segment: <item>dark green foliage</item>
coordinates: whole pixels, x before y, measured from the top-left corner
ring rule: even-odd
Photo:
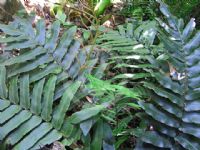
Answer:
[[[177,16],[182,18],[189,19],[190,15],[191,15],[195,12],[192,12],[193,8],[199,4],[200,4],[200,0],[189,0],[191,1],[185,0],[164,0],[165,3],[169,5],[171,11]]]
[[[140,90],[140,94],[144,93],[144,92],[139,81],[151,76],[150,73],[146,72],[145,69],[152,68],[154,65],[149,64],[148,60],[150,60],[152,56],[159,52],[154,52],[154,47],[150,47],[153,44],[156,33],[156,21],[150,21],[142,22],[137,22],[133,21],[133,22],[118,26],[118,30],[111,30],[105,34],[101,35],[97,40],[97,43],[104,49],[108,50],[112,56],[109,63],[114,64],[113,71],[117,72],[113,78],[111,79],[113,83],[118,83],[122,85],[126,85],[133,82],[136,84],[130,88],[135,88],[138,93]]]
[[[60,140],[64,146],[73,145],[72,149],[78,148],[96,150],[108,150],[128,148],[126,142],[137,137],[137,144],[135,148],[139,150],[148,149],[196,150],[200,149],[200,104],[199,99],[200,95],[199,58],[200,33],[196,32],[194,18],[186,26],[182,19],[178,19],[170,13],[166,5],[160,1],[160,9],[164,16],[154,21],[139,22],[130,20],[127,24],[118,26],[117,30],[106,29],[106,32],[95,38],[94,43],[98,45],[85,46],[79,40],[75,39],[76,27],[72,27],[65,31],[61,30],[59,21],[55,21],[47,30],[44,20],[39,20],[34,29],[28,20],[17,18],[8,25],[0,24],[0,29],[4,32],[0,37],[0,41],[5,47],[5,53],[14,52],[15,56],[7,59],[0,56],[0,147],[5,148],[7,143],[14,149],[37,149],[44,145]],[[108,51],[111,57],[108,81],[99,80],[108,64],[105,63],[106,57],[99,49]],[[133,5],[146,10],[150,6],[148,2],[138,1],[140,5]],[[89,39],[90,31],[86,31],[84,39],[85,43]],[[90,82],[89,86],[83,86],[88,81],[84,74],[93,74],[87,76]],[[148,10],[138,15],[142,20]],[[87,101],[79,101],[87,95]],[[148,19],[155,15],[150,13]],[[93,1],[88,1],[93,5]],[[104,28],[99,28],[99,32]]]
[[[156,30],[157,26],[155,21],[139,22],[134,21],[123,25],[118,26],[118,30],[110,30],[104,34],[103,34],[97,39],[97,43],[101,46],[102,49],[108,50],[111,56],[110,61],[111,70],[114,74],[107,82],[105,81],[100,84],[99,81],[92,82],[92,85],[99,88],[93,88],[96,92],[96,97],[97,95],[100,101],[111,101],[113,105],[114,105],[112,109],[115,115],[112,116],[111,113],[108,113],[111,118],[116,122],[113,131],[114,136],[116,137],[115,148],[118,149],[133,148],[134,145],[129,143],[131,139],[134,140],[136,135],[135,128],[139,125],[138,116],[136,113],[140,108],[137,103],[139,101],[142,99],[149,98],[149,91],[143,87],[141,81],[146,80],[146,81],[151,80],[151,74],[145,70],[147,70],[155,66],[149,63],[153,55],[157,55],[159,53],[154,51],[153,43],[157,32]],[[130,96],[134,94],[126,94],[129,93],[133,93],[139,96],[139,99],[132,96]],[[117,87],[122,87],[119,89],[114,89],[115,85]],[[130,89],[127,89],[124,86],[128,87]],[[122,144],[126,142],[129,144]],[[114,85],[110,85],[111,82]],[[134,125],[134,123],[138,125]],[[142,127],[142,123],[140,126]]]
[[[57,140],[62,140],[62,142],[68,146],[80,139],[82,135],[81,130],[77,124],[96,116],[105,108],[102,106],[96,106],[91,108],[87,108],[75,113],[71,110],[77,105],[80,98],[87,94],[82,86],[86,81],[85,74],[96,73],[103,71],[98,62],[104,59],[98,51],[94,54],[90,52],[92,50],[90,46],[82,47],[80,42],[75,39],[76,27],[71,27],[61,35],[60,32],[60,23],[56,20],[47,31],[45,25],[45,20],[39,20],[36,24],[36,28],[33,28],[31,23],[28,20],[17,18],[8,25],[0,24],[0,29],[5,33],[0,38],[0,43],[6,44],[5,51],[11,51],[15,50],[19,51],[20,55],[3,61],[0,66],[0,140],[12,145],[13,149],[27,150],[28,149],[37,149],[44,145],[49,144]],[[73,115],[66,115],[66,112],[68,112]],[[76,105],[74,104],[76,100]]]
[[[135,19],[144,20],[153,19],[156,15],[156,5],[155,0],[125,0],[124,2],[124,6],[122,10],[122,14],[128,17],[134,18]]]
[[[140,105],[149,117],[147,117],[149,128],[148,128],[139,134],[138,144],[136,149],[140,150],[152,147],[152,149],[172,149],[181,150],[185,149],[190,150],[198,150],[200,147],[200,139],[199,130],[200,120],[199,107],[200,109],[199,100],[199,54],[200,36],[199,32],[195,32],[195,23],[193,18],[187,25],[184,25],[183,20],[175,17],[170,13],[166,5],[160,2],[160,8],[166,19],[166,23],[159,20],[161,27],[158,37],[163,44],[165,49],[164,53],[168,56],[168,59],[163,59],[162,62],[169,63],[175,68],[173,72],[170,71],[171,76],[167,76],[164,72],[162,68],[160,68],[161,64],[161,60],[153,59],[153,61],[158,67],[149,71],[158,82],[144,82],[144,86],[152,90],[151,98],[151,102],[139,102]]]
[[[160,45],[154,45],[155,35],[148,37],[152,33],[151,26],[144,24],[138,27],[128,23],[127,27],[119,26],[119,31],[111,31],[103,35],[100,38],[99,42],[103,48],[110,50],[111,54],[118,55],[112,58],[114,63],[120,63],[116,65],[120,72],[125,73],[124,75],[120,74],[114,77],[113,79],[121,84],[127,85],[131,88],[138,84],[143,86],[151,91],[147,95],[148,101],[139,101],[140,106],[143,108],[147,115],[141,115],[140,118],[146,122],[142,128],[133,129],[133,134],[138,137],[136,149],[140,150],[145,149],[181,149],[196,150],[200,148],[199,125],[199,76],[199,56],[199,32],[195,33],[195,23],[193,19],[185,26],[182,19],[178,19],[171,14],[165,4],[161,3],[160,10],[166,16],[167,24],[158,18],[160,26],[158,36],[160,40]],[[124,136],[118,140],[125,140],[128,138]],[[146,31],[147,40],[145,40],[145,29],[150,29]]]

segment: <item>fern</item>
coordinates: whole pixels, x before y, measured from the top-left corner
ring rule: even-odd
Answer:
[[[140,99],[144,99],[149,98],[149,90],[143,86],[141,81],[146,80],[152,80],[151,74],[147,70],[155,66],[149,63],[154,55],[159,55],[157,54],[161,52],[154,52],[154,48],[152,45],[155,39],[157,25],[155,21],[138,22],[134,21],[128,23],[124,25],[120,25],[117,30],[109,30],[97,38],[97,42],[100,47],[105,50],[109,52],[112,57],[110,59],[110,63],[111,71],[114,71],[113,75],[108,82],[114,83],[112,86],[122,87],[124,86],[128,87],[127,92],[132,93],[139,95]],[[99,101],[113,101],[114,106],[113,111],[116,111],[115,114],[116,115],[106,114],[111,118],[117,122],[114,129],[114,134],[116,138],[115,147],[117,149],[126,149],[126,144],[121,147],[121,144],[131,139],[138,134],[134,133],[134,128],[132,129],[126,125],[132,122],[139,122],[134,120],[139,116],[135,113],[139,108],[137,103],[137,99],[127,95],[124,92],[123,89],[113,90],[107,88],[108,86],[105,81],[103,85],[107,85],[105,89],[100,86],[97,88],[99,84],[92,88],[97,92],[95,96],[99,96]],[[126,97],[119,96],[119,93],[123,93]],[[98,81],[93,81],[92,83],[93,87]],[[129,145],[128,148],[135,146],[133,145]],[[123,115],[124,119],[121,119]]]
[[[0,140],[12,145],[13,149],[27,150],[28,149],[38,149],[42,146],[53,142],[59,140],[68,145],[80,139],[82,135],[81,131],[78,125],[81,122],[97,115],[105,108],[97,105],[93,108],[86,108],[79,112],[74,113],[71,115],[66,115],[67,110],[71,112],[75,102],[86,94],[83,89],[83,85],[86,81],[85,74],[97,74],[106,68],[104,63],[98,64],[103,59],[98,52],[94,55],[89,55],[91,50],[90,46],[82,47],[80,42],[74,38],[76,31],[76,27],[72,27],[65,31],[64,32],[59,41],[60,29],[60,23],[56,20],[47,31],[43,18],[36,23],[36,28],[33,28],[31,23],[28,20],[17,18],[8,25],[0,24],[0,29],[4,32],[4,36],[0,36],[0,43],[6,43],[5,51],[19,50],[20,55],[6,60],[2,60],[0,67]]]
[[[148,60],[151,60],[152,55],[154,55],[154,47],[150,47],[153,44],[156,33],[156,22],[152,21],[142,22],[137,22],[133,21],[124,25],[119,25],[117,30],[111,30],[106,33],[101,35],[97,40],[97,42],[101,48],[107,50],[112,56],[110,59],[110,64],[114,65],[113,70],[115,71],[115,75],[111,79],[112,82],[116,84],[117,83],[123,85],[129,84],[133,85],[133,90],[138,93],[138,91],[141,95],[145,95],[147,91],[141,86],[140,81],[151,76],[150,73],[145,70],[146,69],[154,67],[153,65],[149,64]]]
[[[121,12],[122,12],[122,14],[127,16],[132,17],[135,19],[144,20],[153,19],[156,15],[155,11],[154,9],[156,8],[155,1],[153,0],[126,0],[124,3],[124,7]]]
[[[172,149],[181,150],[185,149],[190,150],[198,150],[200,147],[200,120],[199,107],[200,109],[199,98],[199,59],[200,33],[195,31],[195,23],[193,18],[185,27],[182,19],[178,19],[171,14],[164,3],[160,2],[160,9],[166,18],[167,23],[159,20],[161,27],[159,34],[160,41],[164,44],[165,49],[165,53],[168,57],[168,59],[163,61],[173,66],[175,71],[171,72],[172,78],[163,73],[163,69],[159,67],[161,65],[159,60],[154,59],[154,64],[157,64],[157,69],[148,70],[157,81],[157,83],[151,82],[144,82],[144,86],[152,90],[151,102],[139,102],[140,105],[145,111],[148,116],[148,125],[152,128],[145,130],[143,130],[138,133],[139,138],[137,148],[138,150],[145,149]]]

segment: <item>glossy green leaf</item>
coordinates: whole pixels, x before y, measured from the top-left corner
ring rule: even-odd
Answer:
[[[41,48],[43,47],[39,47],[31,51],[29,51],[27,52],[22,55],[20,55],[17,57],[8,59],[8,60],[3,63],[3,65],[8,66],[15,64],[22,63],[23,63],[30,60],[35,58],[35,57],[45,53],[46,51],[46,49]]]
[[[113,79],[130,79],[134,80],[147,77],[151,77],[152,76],[148,73],[139,73],[135,74],[121,74],[114,77]]]
[[[89,108],[87,108],[75,113],[71,116],[71,121],[73,124],[77,124],[94,116],[98,115],[98,113],[102,111],[104,108],[105,110],[104,106],[100,105],[96,105],[96,106]]]
[[[94,123],[92,119],[91,119],[84,121],[80,123],[80,127],[85,137],[86,136],[87,136],[89,132],[92,127],[93,123]]]
[[[5,98],[7,98],[8,93],[6,83],[6,68],[4,66],[0,66],[0,97]]]
[[[71,44],[72,40],[73,39],[77,29],[74,25],[74,27],[72,27],[65,32],[61,38],[60,43],[58,47],[54,53],[53,56],[57,58],[58,60],[58,61],[62,62],[61,61],[68,50],[69,45]]]
[[[0,24],[0,29],[5,33],[9,35],[18,36],[16,35],[20,35],[23,33],[21,31],[17,30],[18,29],[11,27],[13,26],[8,25]]]
[[[37,81],[45,77],[50,74],[58,74],[62,71],[62,67],[61,67],[54,63],[53,63],[49,65],[43,69],[33,73],[32,75],[31,73],[30,79],[30,83]]]
[[[18,76],[13,77],[10,81],[9,86],[9,97],[10,101],[16,104],[20,103],[19,102],[19,98],[18,87]]]
[[[40,45],[44,45],[45,43],[45,34],[46,36],[45,32],[46,34],[45,27],[45,22],[42,18],[41,20],[39,20],[36,24],[37,33],[35,41],[36,40]]]
[[[50,121],[52,112],[53,103],[53,99],[55,87],[56,82],[57,78],[56,76],[51,76],[48,80],[44,87],[44,97],[42,103],[42,110],[41,114],[44,120],[49,121]]]
[[[184,42],[185,41],[187,41],[189,37],[190,37],[193,32],[195,28],[196,24],[194,20],[195,20],[193,17],[184,29],[182,34]]]
[[[1,140],[10,132],[16,128],[22,123],[31,117],[31,113],[25,110],[22,111],[18,114],[15,116],[14,117],[14,118],[10,120],[2,126],[0,128],[0,140]]]
[[[94,134],[92,139],[91,148],[92,149],[99,150],[103,149],[102,148],[103,143],[102,142],[104,129],[103,131],[103,122],[104,121],[100,120],[96,123],[96,127],[94,129]]]
[[[39,81],[37,81],[39,82],[35,84],[33,89],[31,103],[31,111],[37,115],[39,115],[41,113],[42,107],[42,96],[43,88],[45,80],[45,78],[43,79]]]
[[[32,116],[31,119],[30,119],[26,122],[22,124],[19,128],[10,135],[8,136],[7,141],[13,145],[20,141],[27,133],[31,131],[41,123],[42,119],[36,116]]]
[[[178,128],[180,125],[180,124],[176,118],[173,118],[173,117],[166,114],[167,113],[162,112],[156,108],[156,107],[151,104],[143,103],[145,102],[140,101],[139,103],[143,109],[145,109],[146,112],[152,117],[156,120],[160,122],[169,126]]]
[[[197,148],[196,145],[192,145],[194,144],[189,141],[187,141],[189,140],[181,136],[177,136],[176,138],[175,136],[175,140],[180,143],[183,147],[189,150],[198,150],[198,146]]]
[[[4,110],[5,109],[9,106],[10,106],[10,102],[9,101],[1,100],[0,98],[0,111]]]
[[[14,67],[11,69],[8,75],[8,77],[11,77],[21,73],[24,73],[32,70],[40,66],[41,65],[48,63],[53,61],[53,58],[52,58],[47,55],[42,55],[44,56],[40,56],[37,60],[33,61],[30,63],[21,64],[21,65]]]
[[[69,137],[71,134],[73,129],[75,128],[74,125],[72,125],[69,118],[65,119],[65,120],[61,129],[61,132],[67,137]]]
[[[36,145],[31,148],[32,149],[40,149],[42,147],[46,145],[48,145],[60,139],[62,136],[60,133],[55,130],[52,130],[51,132],[44,136],[46,137],[43,138],[35,144]]]
[[[58,129],[60,129],[64,121],[65,114],[67,111],[70,105],[71,101],[76,93],[81,84],[81,82],[76,82],[72,84],[68,87],[68,88],[63,95],[59,105],[58,106],[55,111],[53,115],[53,117],[52,122],[54,126]]]
[[[28,135],[13,148],[15,150],[25,150],[29,149],[42,137],[52,129],[52,126],[47,123],[44,123],[42,124],[38,127],[36,128]]]
[[[97,4],[94,9],[95,14],[98,18],[98,16],[103,14],[105,10],[111,3],[111,1],[109,0],[100,0]]]
[[[51,53],[52,52],[55,50],[58,36],[59,36],[60,28],[60,22],[59,21],[55,21],[52,25],[51,36],[48,40],[45,45],[45,49],[49,49]]]
[[[22,49],[29,48],[29,47],[33,48],[38,44],[36,42],[30,39],[30,40],[19,43],[8,44],[10,45],[5,48],[6,51],[10,51],[16,49]]]
[[[70,67],[74,59],[78,53],[78,51],[80,47],[80,42],[76,41],[74,41],[73,45],[69,48],[68,52],[65,56],[62,61],[62,64],[66,71],[67,70],[70,68]]]
[[[152,131],[146,131],[144,136],[141,137],[141,139],[147,143],[152,144],[158,147],[163,148],[171,148],[171,143],[165,138],[157,134],[156,132]]]
[[[198,138],[200,138],[200,134],[199,130],[200,132],[200,127],[198,125],[183,123],[185,124],[181,125],[183,126],[178,129],[184,133],[186,133],[194,136]]]
[[[153,90],[154,90],[154,92],[160,96],[164,97],[165,98],[169,98],[169,99],[171,102],[176,104],[180,106],[183,106],[183,102],[181,98],[180,99],[179,95],[176,95],[169,92],[165,90],[155,86],[154,84],[149,83],[145,82],[144,85],[144,86],[149,88]]]
[[[30,108],[30,97],[29,92],[30,94],[29,89],[29,75],[27,74],[28,75],[23,75],[20,79],[20,104],[22,107],[27,109]]]
[[[15,105],[11,105],[11,106],[7,108],[2,112],[1,111],[0,116],[1,120],[0,118],[0,124],[4,124],[3,123],[11,118],[21,110],[21,108],[19,106]]]

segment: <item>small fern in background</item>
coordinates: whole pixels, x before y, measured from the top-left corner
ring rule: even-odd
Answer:
[[[155,12],[156,6],[155,0],[127,0],[124,2],[124,6],[122,10],[122,14],[129,17],[140,20],[143,20],[154,19],[155,15],[156,16]]]

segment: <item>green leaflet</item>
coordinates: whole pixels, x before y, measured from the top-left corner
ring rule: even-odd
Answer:
[[[58,74],[62,71],[62,67],[61,67],[54,63],[51,63],[51,64],[47,66],[47,67],[42,70],[39,71],[31,74],[30,79],[30,81],[31,83],[39,80],[45,77],[50,74]]]
[[[191,150],[198,150],[199,145],[200,147],[199,143],[195,143],[191,142],[187,139],[182,136],[178,136],[174,138],[176,139],[175,140],[181,144],[184,148]]]
[[[169,98],[170,102],[171,100],[173,104],[174,103],[180,106],[183,106],[183,102],[179,95],[174,94],[167,91],[163,89],[157,87],[153,84],[149,83],[146,83],[145,81],[144,86],[149,88],[155,91],[155,93],[163,97],[168,98]]]
[[[67,120],[66,118],[61,129],[61,132],[67,137],[68,137],[72,134],[72,130],[76,127],[75,126],[71,124],[70,119],[71,118],[67,118]]]
[[[182,35],[184,41],[187,41],[190,37],[193,32],[194,29],[196,24],[194,19],[193,17],[184,29]]]
[[[59,34],[60,28],[60,22],[59,21],[55,21],[52,25],[51,36],[47,41],[47,43],[45,43],[45,49],[49,49],[52,53],[54,51],[56,46],[57,40]]]
[[[63,58],[65,54],[69,49],[68,48],[70,45],[73,39],[77,29],[75,25],[74,27],[71,28],[65,32],[61,38],[60,44],[59,47],[58,47],[53,55],[59,60],[57,61],[61,61]]]
[[[20,149],[21,150],[26,150],[31,148],[38,140],[39,139],[45,135],[45,134],[51,130],[52,126],[48,125],[50,124],[44,123],[42,124],[37,128],[34,130],[27,136],[14,147],[13,149],[16,150]]]
[[[103,143],[102,142],[104,130],[103,129],[103,122],[104,121],[100,120],[96,123],[96,126],[94,130],[95,130],[94,133],[94,135],[92,139],[93,139],[91,145],[91,149],[100,150],[101,150],[102,145]]]
[[[6,68],[4,66],[0,66],[0,86],[1,84],[0,89],[0,96],[3,98],[7,98],[7,92],[8,94],[7,90],[7,87],[5,82],[6,80]]]
[[[156,146],[160,147],[161,148],[171,148],[171,146],[170,142],[166,139],[160,136],[155,132],[150,132],[146,131],[144,136],[141,137],[141,139],[147,143],[151,143],[155,145]]]
[[[22,107],[27,109],[30,108],[30,103],[29,88],[29,75],[27,74],[28,75],[23,75],[20,79],[20,104]]]
[[[42,110],[41,114],[44,120],[49,121],[50,121],[52,112],[53,97],[54,95],[55,86],[57,78],[56,76],[51,76],[47,82],[44,88],[44,97],[42,103]]]
[[[76,83],[72,83],[65,92],[62,97],[61,101],[56,110],[54,113],[52,122],[57,129],[60,129],[62,124],[63,124],[66,111],[67,111],[70,105],[70,103],[77,91],[81,84],[81,82],[74,82]]]
[[[32,40],[29,40],[24,42],[11,44],[5,48],[6,51],[10,51],[14,49],[23,49],[31,47],[33,48],[38,44],[36,42]]]
[[[19,102],[18,86],[18,76],[13,77],[10,81],[9,86],[9,97],[10,101],[16,104],[20,103]]]
[[[25,73],[33,70],[37,68],[41,65],[52,62],[53,60],[54,59],[46,55],[43,55],[41,56],[37,59],[32,61],[33,62],[18,65],[18,66],[11,68],[9,73],[8,77],[11,77],[21,73]]]
[[[45,82],[45,78],[41,80],[36,83],[33,89],[33,92],[31,102],[31,111],[36,114],[39,115],[41,113],[42,107],[42,97],[43,87]]]
[[[11,106],[7,108],[2,112],[0,114],[0,119],[1,117],[0,124],[2,124],[8,120],[16,114],[21,110],[19,106],[13,105],[11,105]]]
[[[44,45],[45,43],[45,34],[46,36],[45,31],[46,33],[45,28],[45,21],[43,20],[39,20],[37,24],[36,23],[37,32],[36,39],[35,39],[40,45]]]
[[[6,37],[0,37],[0,43],[5,43],[17,41],[25,40],[27,37],[28,36],[20,35],[22,36],[14,37],[10,37],[4,38]]]
[[[96,106],[89,108],[87,108],[73,114],[70,119],[71,123],[76,124],[77,124],[94,116],[98,115],[98,113],[100,113],[104,108],[105,110],[104,106],[100,105],[96,105]]]
[[[9,143],[13,145],[15,144],[21,139],[30,131],[32,130],[39,125],[42,121],[42,119],[36,116],[32,116],[31,119],[30,119],[26,122],[21,125],[23,126],[21,126],[14,132],[10,135],[8,136],[7,141],[9,141]]]
[[[35,49],[24,54],[25,55],[20,55],[19,57],[11,58],[4,62],[3,65],[8,66],[19,63],[22,63],[35,58],[35,57],[40,55],[46,53],[46,49],[41,48],[43,47],[39,47]]]
[[[145,103],[140,101],[139,103],[143,108],[143,110],[144,108],[147,114],[148,114],[156,120],[162,123],[166,124],[171,127],[176,127],[177,129],[180,125],[181,124],[177,121],[179,120],[177,120],[171,116],[169,116],[163,112],[159,111],[156,107],[151,104],[145,104]]]
[[[10,120],[1,127],[0,128],[0,140],[3,140],[7,134],[16,128],[22,123],[31,117],[31,113],[25,110],[23,111],[22,111],[14,117],[14,118]]]
[[[5,101],[0,99],[0,113],[2,111],[10,105],[10,102],[9,101]]]
[[[45,136],[45,137],[36,143],[35,146],[32,147],[32,149],[37,149],[41,148],[41,146],[49,145],[50,144],[54,142],[55,141],[59,140],[62,136],[60,133],[55,130],[52,130],[51,132],[46,135]]]
[[[191,19],[189,23],[185,27],[181,19],[178,19],[170,13],[167,7],[163,2],[159,1],[160,5],[160,8],[166,19],[167,23],[159,20],[160,26],[160,31],[159,38],[164,46],[164,54],[169,56],[167,59],[162,59],[162,63],[161,65],[165,63],[169,65],[169,71],[164,70],[162,67],[157,67],[150,71],[153,77],[158,81],[153,83],[149,82],[143,82],[145,87],[146,87],[152,91],[152,100],[145,103],[140,101],[139,104],[150,117],[148,121],[150,126],[153,127],[153,131],[149,131],[141,136],[139,136],[142,141],[149,144],[148,146],[154,145],[154,147],[175,149],[196,150],[200,148],[199,141],[200,143],[199,126],[200,124],[199,104],[198,100],[200,96],[199,91],[200,83],[199,85],[200,78],[198,77],[200,72],[198,64],[200,60],[197,56],[199,52],[200,40],[200,32],[195,33],[195,24],[194,19]],[[153,64],[161,64],[161,60],[157,59],[149,62]],[[148,148],[143,144],[139,144],[141,148]],[[167,75],[168,71],[170,76]]]
[[[166,88],[171,90],[176,93],[183,93],[183,91],[181,85],[175,82],[173,82],[171,78],[166,76],[166,75],[159,73],[151,73],[158,81],[158,82],[164,86]]]
[[[5,33],[9,35],[13,35],[13,36],[17,35],[21,35],[22,33],[22,32],[13,27],[9,25],[9,26],[2,24],[0,24],[0,29]]]
[[[81,123],[80,122],[80,127],[85,137],[86,136],[87,136],[90,130],[91,129],[94,122],[93,119],[90,119],[86,120]]]

